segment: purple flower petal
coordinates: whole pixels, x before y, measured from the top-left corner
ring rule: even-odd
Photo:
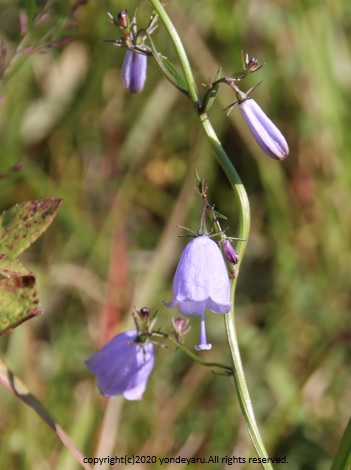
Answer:
[[[180,313],[186,316],[192,316],[201,315],[201,328],[200,349],[209,349],[210,345],[207,344],[205,332],[205,324],[204,313],[206,308],[217,314],[230,312],[231,306],[229,277],[222,254],[217,244],[207,236],[198,236],[187,244],[181,256],[175,275],[173,285],[173,300],[164,304],[169,307],[173,307],[177,306]]]
[[[285,138],[280,131],[275,125],[267,116],[253,99],[249,98],[239,103],[240,111],[252,133],[256,141],[263,151],[273,158],[279,160],[283,160],[288,155],[289,151],[288,145]]]
[[[99,390],[102,395],[109,397],[123,394],[126,399],[131,400],[140,400],[145,390],[148,378],[153,368],[154,362],[154,353],[153,344],[149,342],[142,344],[135,342],[138,335],[137,331],[127,331],[116,336],[107,343],[96,353],[86,361],[86,365],[91,372],[96,375],[97,385]]]
[[[171,306],[178,306],[178,309],[181,314],[185,316],[197,316],[202,314],[205,310],[207,306],[208,300],[206,299],[207,300],[193,302],[195,301],[191,300],[181,301],[177,302],[176,300],[174,305]],[[170,305],[166,303],[165,305],[170,306]]]
[[[125,88],[131,93],[140,93],[143,89],[146,78],[147,64],[147,56],[143,54],[137,53],[133,51],[128,49],[126,53],[122,68],[122,77],[124,84]]]
[[[224,313],[223,310],[229,311],[231,307],[230,296],[230,287],[228,273],[221,253],[216,243],[207,236],[198,236],[187,244],[181,256],[175,275],[173,284],[174,298],[167,306],[171,306],[180,305],[184,315],[202,315],[204,301],[206,308],[209,302],[214,313]]]

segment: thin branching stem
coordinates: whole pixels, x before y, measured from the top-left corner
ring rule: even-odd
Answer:
[[[209,368],[222,369],[226,374],[233,375],[233,371],[232,367],[224,364],[219,363],[207,362],[200,359],[197,355],[176,339],[173,335],[169,335],[160,331],[156,332],[152,332],[151,337],[157,337],[162,338],[168,340],[183,352],[196,362],[201,365]]]
[[[209,143],[217,159],[227,176],[232,188],[238,203],[239,237],[246,240],[248,239],[250,227],[250,208],[247,194],[238,174],[221,144],[210,122],[208,115],[202,111],[202,106],[199,97],[198,91],[186,53],[177,31],[165,10],[159,0],[149,0],[159,16],[160,20],[163,24],[168,33],[177,54],[189,92],[189,97],[193,104],[202,127]],[[232,279],[231,290],[232,308],[230,312],[225,315],[225,321],[228,340],[234,368],[234,379],[240,404],[248,429],[251,438],[259,457],[268,461],[268,455],[263,443],[255,418],[253,409],[242,365],[238,344],[235,326],[235,313],[234,304],[235,292],[237,280],[237,276]],[[239,267],[242,261],[246,244],[242,242],[238,248],[240,259]],[[272,464],[263,462],[262,465],[266,470],[272,470]]]

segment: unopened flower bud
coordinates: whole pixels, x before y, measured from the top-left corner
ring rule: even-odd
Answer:
[[[246,71],[250,71],[251,72],[255,71],[260,67],[256,58],[250,58],[247,63],[245,69]]]
[[[123,10],[119,12],[117,16],[118,20],[119,23],[121,27],[125,29],[128,28],[129,21],[128,19],[127,10]]]
[[[289,152],[289,149],[286,140],[280,131],[275,125],[267,116],[253,99],[248,98],[238,103],[239,105],[240,111],[256,141],[263,151],[271,157],[277,160],[281,160],[285,159]]]
[[[146,78],[147,62],[147,56],[143,54],[137,53],[133,51],[128,49],[126,53],[122,68],[122,77],[124,84],[125,88],[131,93],[140,93],[143,89]]]
[[[223,239],[221,242],[222,247],[224,256],[227,262],[233,264],[237,264],[239,261],[239,256],[234,247],[233,247],[228,239]]]
[[[258,60],[255,58],[250,58],[248,63],[248,67],[252,68],[253,67],[257,67],[258,63]]]
[[[189,331],[190,331],[190,325],[189,327],[190,322],[188,319],[184,319],[179,317],[175,318],[173,318],[171,319],[173,327],[177,335],[177,336],[181,336],[185,334]]]
[[[150,312],[150,310],[148,306],[144,306],[138,311],[137,312],[140,318],[144,321],[148,320]]]

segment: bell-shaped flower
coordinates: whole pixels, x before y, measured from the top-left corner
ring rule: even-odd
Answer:
[[[205,310],[208,309],[215,313],[221,314],[229,312],[231,308],[230,291],[230,282],[226,266],[220,250],[217,244],[206,235],[200,235],[187,244],[181,256],[175,275],[173,285],[173,300],[164,304],[169,307],[173,307],[177,306],[180,313],[186,316],[201,315],[200,336],[200,344],[195,348],[199,350],[211,349],[211,344],[207,344],[205,325]]]
[[[154,345],[150,342],[141,343],[137,341],[138,335],[137,331],[134,330],[121,333],[115,336],[108,342],[97,352],[86,361],[86,365],[91,372],[96,375],[97,386],[101,394],[108,397],[118,395],[122,395],[129,400],[140,400],[145,390],[147,381],[154,365]]]
[[[146,78],[147,64],[147,56],[143,54],[135,52],[133,50],[128,49],[126,53],[122,67],[122,77],[125,88],[131,93],[140,93],[143,89]]]
[[[263,151],[271,157],[277,160],[282,160],[286,158],[289,152],[288,145],[285,138],[276,126],[267,116],[256,102],[251,98],[247,98],[238,103],[242,115],[258,145],[260,146]]]

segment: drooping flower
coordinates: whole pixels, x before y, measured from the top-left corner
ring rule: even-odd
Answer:
[[[282,160],[286,158],[289,152],[288,145],[285,138],[277,127],[267,116],[256,102],[251,97],[238,102],[240,111],[251,132],[257,143],[266,154],[277,160]]]
[[[134,330],[118,334],[107,343],[97,352],[86,361],[86,365],[91,372],[96,375],[97,385],[99,390],[102,395],[109,397],[117,395],[122,395],[129,400],[140,400],[145,390],[148,378],[153,368],[154,362],[154,348],[152,342],[147,342],[143,343],[137,342],[138,332]]]
[[[131,93],[140,93],[143,89],[146,78],[147,64],[147,56],[143,54],[135,52],[129,49],[126,52],[126,53],[122,67],[122,77],[125,88]]]
[[[200,235],[187,244],[181,256],[175,275],[173,285],[173,300],[164,304],[169,307],[173,307],[177,306],[180,313],[186,316],[192,316],[201,315],[200,334],[200,344],[195,348],[198,350],[206,350],[211,348],[211,344],[207,344],[205,325],[205,310],[208,309],[215,313],[221,314],[229,312],[231,308],[230,293],[230,285],[228,273],[220,250],[217,244],[206,235]]]

